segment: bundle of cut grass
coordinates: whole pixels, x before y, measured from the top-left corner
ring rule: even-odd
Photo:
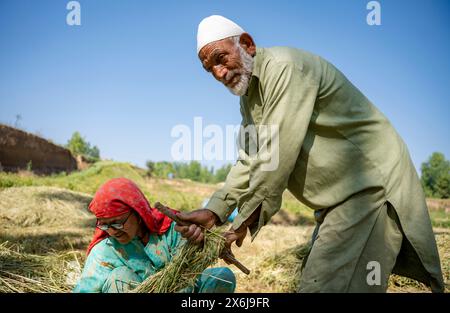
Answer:
[[[139,286],[132,290],[132,292],[141,293],[171,293],[180,291],[185,288],[193,286],[198,275],[202,273],[205,269],[216,263],[225,245],[225,239],[221,234],[223,230],[214,229],[216,230],[205,230],[205,237],[203,247],[187,242],[181,247],[177,254],[173,257],[172,261],[161,270],[143,281]]]
[[[6,292],[29,293],[38,293],[47,292],[58,293],[69,292],[73,286],[74,279],[70,279],[71,273],[81,268],[75,251],[62,253],[52,253],[45,256],[22,253],[18,246],[8,242],[0,243],[0,293]]]

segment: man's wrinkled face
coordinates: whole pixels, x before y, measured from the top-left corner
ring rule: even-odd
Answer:
[[[234,94],[240,96],[244,95],[246,92],[250,81],[253,64],[253,58],[237,43],[231,38],[227,38],[222,40],[210,43],[201,49],[199,53],[199,57],[206,71],[210,72],[217,80],[221,82]]]

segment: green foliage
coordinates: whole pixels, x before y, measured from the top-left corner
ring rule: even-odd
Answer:
[[[147,175],[150,177],[152,177],[154,173],[155,169],[155,163],[152,161],[147,161],[146,163],[147,171]]]
[[[78,131],[74,132],[71,138],[68,142],[66,146],[74,155],[81,155],[85,156],[88,160],[89,161],[93,162],[101,160],[100,159],[100,152],[98,147],[96,146],[91,147],[91,144],[84,139]]]
[[[435,152],[430,157],[427,162],[422,163],[421,170],[422,174],[421,181],[427,197],[441,198],[445,199],[450,198],[450,161],[446,160],[445,156],[441,153]]]
[[[197,161],[192,161],[188,163],[176,162],[171,163],[166,161],[159,162],[147,161],[146,163],[148,176],[164,178],[168,178],[170,174],[177,178],[188,179],[199,182],[208,183],[212,183],[223,182],[231,168],[231,164],[227,164],[218,169],[215,173],[213,168],[209,169],[205,166],[203,166]]]
[[[231,169],[232,165],[230,164],[226,164],[217,170],[215,174],[215,179],[217,182],[221,182],[225,181],[227,176]]]
[[[185,178],[190,179],[194,181],[203,182],[205,183],[214,181],[214,176],[208,168],[203,166],[197,161],[192,161],[188,163],[182,163],[178,162],[174,163],[175,176],[179,178]]]
[[[434,210],[430,210],[430,216],[432,223],[433,227],[450,228],[450,214],[448,214],[445,210],[445,208],[439,208],[441,209]]]
[[[27,164],[27,168],[26,166],[27,171],[32,171],[32,161],[30,160]]]
[[[290,225],[315,225],[316,223],[314,217],[314,211],[296,199],[290,191],[284,190],[282,198],[282,202],[280,211],[275,218]]]
[[[111,178],[124,177],[128,178],[134,181],[140,186],[144,186],[144,180],[142,176],[138,174],[134,168],[129,163],[119,163],[107,161],[101,161],[103,162],[98,162],[84,171],[74,172],[69,175],[59,174],[48,176],[38,176],[36,175],[24,176],[11,173],[0,172],[0,189],[18,186],[51,186],[63,188],[70,190],[92,194],[97,190],[99,186]]]
[[[174,174],[174,170],[173,166],[170,162],[164,161],[160,162],[158,162],[154,163],[154,176],[163,178],[167,178],[169,175],[170,174]]]

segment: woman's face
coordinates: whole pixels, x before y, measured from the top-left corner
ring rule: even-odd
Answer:
[[[130,242],[138,233],[140,228],[140,219],[137,214],[132,211],[115,217],[109,218],[98,218],[97,225],[110,225],[106,231],[111,237],[115,238],[118,242],[122,244],[126,244]],[[120,224],[124,226],[121,229],[117,229],[112,226],[110,226],[116,224]]]

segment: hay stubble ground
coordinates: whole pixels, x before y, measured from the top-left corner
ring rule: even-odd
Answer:
[[[177,209],[190,210],[199,206],[206,196],[215,190],[217,186],[197,183],[183,180],[167,180],[143,178],[135,172],[129,173],[130,169],[107,168],[110,166],[118,167],[110,164],[97,170],[91,179],[78,173],[74,178],[84,183],[83,187],[58,177],[61,183],[48,179],[38,182],[32,180],[9,176],[5,178],[0,175],[0,180],[6,181],[10,185],[0,190],[0,292],[69,292],[78,276],[84,261],[86,248],[93,234],[95,219],[86,208],[99,184],[108,178],[129,175],[140,185],[151,202],[158,201]],[[248,276],[231,266],[237,277],[237,292],[294,292],[299,275],[299,269],[313,230],[312,213],[295,201],[290,194],[284,196],[283,209],[273,218],[273,222],[262,229],[253,243],[248,236],[241,248],[233,248],[236,257],[252,271]],[[430,206],[430,212],[432,217],[447,289],[450,277],[450,240],[449,215],[447,211],[448,202],[434,202]],[[388,292],[430,292],[425,286],[412,280],[392,275]],[[106,177],[98,177],[99,173],[108,173]],[[224,261],[219,261],[218,265],[225,265]]]

